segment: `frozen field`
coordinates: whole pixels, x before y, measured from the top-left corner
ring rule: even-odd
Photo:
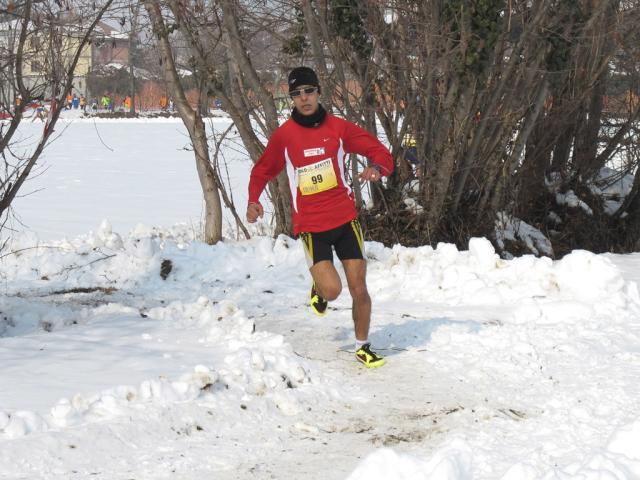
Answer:
[[[13,228],[34,232],[43,240],[75,236],[98,228],[101,219],[108,219],[118,231],[126,232],[141,224],[163,227],[185,222],[198,232],[202,220],[203,206],[201,190],[186,131],[179,119],[156,119],[120,121],[74,119],[59,122],[56,132],[63,135],[51,143],[39,161],[38,173],[26,185],[14,206],[24,226],[15,223]],[[243,212],[246,204],[246,188],[251,161],[246,156],[230,151],[227,156],[231,185]],[[26,145],[34,143],[41,133],[42,123],[26,123],[21,132]],[[228,119],[216,119],[208,125],[220,133],[230,125]]]

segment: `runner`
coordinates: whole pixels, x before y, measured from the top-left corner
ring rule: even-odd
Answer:
[[[248,222],[253,223],[265,213],[259,199],[267,183],[286,167],[290,182],[294,235],[298,235],[303,243],[313,281],[310,297],[311,308],[319,316],[325,316],[329,301],[335,300],[342,291],[342,283],[333,262],[332,247],[342,263],[351,296],[356,343],[356,358],[369,368],[381,367],[386,361],[372,350],[368,339],[371,311],[371,301],[366,284],[366,265],[362,232],[357,216],[354,194],[345,178],[345,154],[354,153],[367,157],[371,162],[358,177],[363,181],[379,181],[383,175],[389,175],[394,167],[391,154],[375,137],[365,130],[326,111],[319,102],[321,90],[316,73],[308,67],[299,67],[292,70],[288,77],[289,93],[295,107],[290,118],[273,133],[264,152],[252,170],[249,185]]]
[[[39,100],[36,105],[35,112],[32,119],[32,124],[36,119],[40,119],[43,122],[45,122],[48,114],[49,113],[44,104],[43,101]]]

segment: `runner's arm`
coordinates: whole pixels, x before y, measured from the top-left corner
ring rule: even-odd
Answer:
[[[350,122],[345,121],[345,127],[344,142],[345,152],[358,154],[367,157],[372,164],[371,166],[377,167],[381,175],[386,176],[390,175],[393,171],[394,166],[392,156],[388,149],[374,136],[369,132]]]
[[[248,205],[255,204],[260,205],[259,199],[264,189],[269,181],[277,176],[284,167],[284,153],[276,132],[268,141],[267,146],[261,156],[255,164],[251,171],[248,192]]]

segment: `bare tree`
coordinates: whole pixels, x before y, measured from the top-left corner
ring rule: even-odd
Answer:
[[[241,31],[239,19],[243,13],[241,6],[233,0],[221,0],[223,35],[225,46],[233,53],[227,60],[229,78],[234,79],[229,83],[233,93],[229,99],[241,99],[241,104],[247,115],[241,110],[231,114],[237,125],[239,121],[244,124],[239,130],[245,143],[254,143],[252,158],[256,162],[259,156],[255,154],[263,149],[262,142],[255,146],[256,136],[248,133],[252,126],[247,122],[253,120],[257,122],[266,138],[279,126],[278,114],[275,103],[273,93],[267,89],[261,80],[247,49],[247,42]],[[291,233],[292,229],[291,218],[291,205],[289,187],[286,171],[282,171],[270,186],[271,198],[275,208],[276,224],[276,233]],[[247,98],[249,90],[256,99],[252,102]]]
[[[213,95],[222,100],[225,109],[231,116],[249,155],[255,163],[264,149],[265,140],[279,126],[279,114],[276,107],[275,94],[277,89],[273,82],[278,76],[279,72],[272,70],[259,70],[258,66],[265,63],[268,53],[264,55],[257,52],[270,37],[277,36],[282,21],[271,15],[271,9],[253,4],[227,0],[215,3],[203,1],[191,3],[169,1],[165,3],[146,1],[145,6],[150,13],[150,5],[166,18],[163,28],[167,38],[172,31],[177,32],[172,41],[174,47],[181,43],[181,48],[174,48],[175,55],[185,68],[194,73],[200,96],[197,108],[201,113],[207,112],[209,95]],[[276,233],[291,233],[290,195],[286,173],[284,172],[268,185],[268,191],[275,209]],[[212,168],[226,205],[230,207],[240,227],[244,227],[221,183],[217,165],[213,162]],[[160,28],[154,20],[154,28]]]
[[[206,129],[199,108],[192,108],[186,96],[178,71],[169,37],[170,33],[170,28],[165,20],[160,2],[156,0],[146,0],[144,4],[152,23],[154,35],[157,39],[166,82],[171,93],[180,116],[189,134],[194,150],[196,166],[204,196],[205,206],[205,241],[210,244],[214,244],[222,239],[222,212],[219,188],[219,181],[216,173],[210,162]],[[168,6],[173,15],[173,19],[177,22],[182,14],[181,5],[176,2],[169,2]]]
[[[392,0],[282,0],[268,5],[290,14],[277,16],[260,7],[261,3],[226,0],[220,2],[220,37],[230,53],[225,57],[226,71],[216,70],[211,88],[227,102],[247,148],[254,160],[261,151],[263,137],[268,136],[275,125],[268,75],[258,69],[255,42],[261,32],[272,40],[272,47],[283,45],[289,56],[273,62],[273,69],[310,62],[322,77],[324,103],[342,115],[375,133],[381,125],[399,169],[382,187],[373,191],[374,210],[365,216],[371,234],[382,240],[421,244],[447,240],[464,244],[471,235],[493,235],[495,221],[499,213],[518,217],[547,232],[547,213],[556,208],[555,192],[576,188],[587,193],[598,172],[611,161],[635,130],[640,112],[632,100],[638,92],[637,82],[628,89],[629,105],[633,105],[624,119],[612,117],[604,104],[611,91],[614,60],[626,49],[628,79],[637,77],[637,39],[638,0],[594,0],[537,2],[494,0],[484,2]],[[614,235],[599,243],[590,243],[579,233],[596,227],[606,230],[618,219],[622,228],[632,232],[628,215],[635,207],[636,187],[616,218],[584,218],[562,235],[561,251],[583,244],[603,249]],[[408,182],[417,183],[419,210],[408,210],[404,204]],[[406,161],[406,137],[413,136],[418,164],[414,170]],[[626,173],[637,173],[637,163],[631,163]],[[353,187],[360,204],[361,194],[357,181]],[[350,167],[354,178],[358,166],[354,158]],[[560,183],[551,188],[550,178],[560,178]]]
[[[93,32],[98,22],[113,6],[113,0],[104,0],[100,2],[75,2],[73,10],[58,2],[26,0],[10,9],[0,12],[7,21],[2,31],[2,43],[0,47],[0,62],[3,68],[0,83],[1,110],[11,118],[9,124],[0,126],[0,152],[2,156],[2,170],[0,174],[0,228],[6,224],[12,203],[34,168],[55,128],[60,112],[59,107],[73,87],[79,62],[86,53]],[[50,110],[44,123],[42,135],[34,149],[28,154],[20,154],[14,136],[24,118],[24,113],[34,100],[41,102],[50,97]]]
[[[381,240],[420,244],[447,240],[465,244],[470,235],[492,235],[497,214],[514,215],[545,231],[548,212],[557,209],[554,193],[573,189],[587,194],[602,168],[636,139],[639,113],[638,102],[637,0],[593,0],[540,2],[492,0],[482,2],[393,0],[274,0],[267,2],[232,0],[186,2],[147,0],[144,4],[153,21],[166,80],[193,141],[201,181],[207,196],[207,219],[219,218],[220,197],[244,227],[222,183],[216,156],[210,158],[202,117],[207,112],[209,94],[222,100],[252,161],[258,161],[267,139],[283,119],[277,107],[286,94],[279,82],[291,67],[303,64],[313,65],[320,74],[325,106],[377,134],[385,135],[399,168],[386,183],[372,192],[374,210],[362,213],[370,234]],[[587,240],[579,232],[596,226],[620,229],[633,237],[640,228],[632,215],[637,209],[638,181],[616,216],[584,218],[561,235],[567,249]],[[290,193],[285,172],[267,187],[275,209],[276,233],[290,233]],[[200,96],[195,105],[188,103],[177,68],[189,70]],[[406,137],[414,137],[415,168],[408,162]],[[626,163],[625,173],[637,176],[637,156]],[[610,99],[624,97],[627,108],[612,108]],[[406,194],[412,195],[420,208],[406,209]],[[349,170],[355,179],[359,161],[353,157]],[[353,182],[358,204],[363,202],[359,183]],[[208,238],[213,241],[219,233],[212,229]],[[611,245],[611,234],[599,246]]]
[[[617,129],[605,128],[613,119],[605,112],[604,100],[610,91],[613,59],[626,44],[627,58],[633,58],[634,21],[638,20],[638,1],[607,0],[536,2],[495,0],[486,2],[397,0],[391,1],[320,0],[302,2],[312,56],[320,72],[332,79],[335,103],[344,115],[374,131],[376,117],[384,130],[399,168],[376,199],[370,229],[388,240],[419,243],[452,240],[464,244],[470,235],[491,235],[497,212],[508,212],[544,229],[545,214],[554,207],[554,195],[547,187],[548,175],[554,170],[562,177],[561,190],[581,185],[585,192],[599,170],[610,161],[638,121],[637,103]],[[423,214],[408,213],[403,202],[403,184],[407,179],[418,183]],[[418,164],[414,181],[405,161],[403,140],[407,132],[415,136]],[[629,99],[637,94],[637,84],[628,93]],[[584,223],[593,226],[593,219],[584,219]],[[637,58],[629,63],[637,70]],[[629,199],[623,210],[635,204]],[[354,80],[358,88],[347,86]],[[610,228],[605,220],[600,228]]]
[[[134,116],[136,113],[136,69],[138,46],[140,15],[141,2],[137,1],[135,2],[131,2],[128,8],[130,23],[129,40],[128,57],[130,85],[129,94],[131,101],[130,114]]]

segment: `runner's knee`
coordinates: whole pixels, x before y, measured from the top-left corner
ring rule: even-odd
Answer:
[[[343,287],[339,284],[334,284],[330,285],[324,285],[322,288],[322,295],[326,300],[331,301],[335,300],[340,294]]]
[[[366,284],[362,283],[357,285],[349,286],[349,290],[351,295],[354,300],[359,301],[365,300],[370,300]]]

